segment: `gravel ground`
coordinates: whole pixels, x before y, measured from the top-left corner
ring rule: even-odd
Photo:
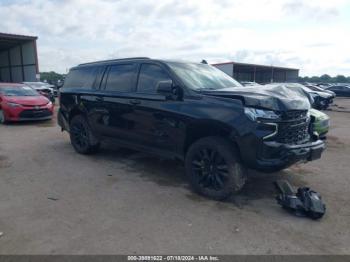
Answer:
[[[299,165],[278,173],[264,175],[250,170],[250,179],[242,193],[225,202],[217,202],[203,198],[191,192],[187,184],[182,165],[174,161],[164,160],[128,150],[104,147],[98,155],[85,156],[75,153],[69,142],[68,133],[61,133],[55,121],[0,126],[0,233],[0,254],[170,254],[350,254],[350,179],[349,175],[350,163],[350,99],[336,99],[335,104],[328,113],[331,117],[332,126],[328,139],[328,147],[321,160]],[[319,221],[296,217],[284,211],[274,200],[275,192],[272,182],[280,178],[286,178],[296,186],[307,185],[321,193],[327,205],[327,214]]]

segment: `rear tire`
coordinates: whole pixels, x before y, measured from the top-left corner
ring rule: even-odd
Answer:
[[[223,200],[242,189],[246,181],[246,173],[242,164],[240,163],[238,155],[234,147],[229,140],[219,137],[206,137],[201,139],[200,139],[191,145],[187,153],[185,162],[186,172],[189,178],[191,185],[196,192],[207,197],[217,200]]]
[[[83,154],[90,154],[95,153],[99,150],[100,146],[100,142],[98,140],[93,134],[90,127],[85,118],[81,115],[76,115],[78,116],[74,116],[70,123],[70,137],[71,143],[74,148],[78,153]]]

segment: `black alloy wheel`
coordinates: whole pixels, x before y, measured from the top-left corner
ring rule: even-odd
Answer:
[[[100,146],[100,142],[97,139],[93,134],[87,122],[83,116],[79,115],[78,115],[74,117],[73,118],[70,123],[70,137],[71,143],[76,151],[79,153],[84,154],[89,154],[97,152]]]
[[[196,192],[203,195],[216,200],[222,200],[227,198],[238,191],[244,186],[246,179],[246,175],[244,167],[241,163],[236,149],[233,143],[227,139],[220,137],[206,137],[198,140],[191,145],[186,155],[185,163],[186,171],[190,181],[191,185]]]
[[[229,174],[228,166],[225,160],[215,149],[211,148],[206,148],[204,147],[196,152],[192,161],[192,166],[193,172],[195,172],[199,178],[198,182],[201,187],[216,190],[222,190],[227,182]]]

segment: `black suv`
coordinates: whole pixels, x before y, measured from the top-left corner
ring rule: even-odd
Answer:
[[[87,154],[96,152],[100,146],[101,141],[117,142],[118,145],[184,161],[190,183],[197,192],[215,199],[223,199],[242,188],[246,180],[245,167],[266,171],[276,171],[287,167],[294,163],[319,159],[324,148],[324,143],[318,139],[317,134],[312,134],[309,113],[310,103],[302,91],[286,89],[285,87],[244,87],[226,74],[207,64],[160,60],[145,58],[130,58],[82,64],[71,69],[60,92],[60,105],[58,121],[62,129],[69,132],[72,145],[77,152]]]

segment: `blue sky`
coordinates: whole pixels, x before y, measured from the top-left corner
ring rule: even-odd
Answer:
[[[232,61],[294,67],[301,69],[300,75],[341,74],[350,75],[350,3],[345,0],[225,0],[195,0],[183,1],[165,0],[161,1],[153,0],[116,1],[110,0],[34,0],[30,1],[22,0],[0,0],[0,16],[2,20],[0,32],[33,35],[39,36],[38,46],[40,70],[62,72],[79,63],[95,60],[135,56],[143,56],[200,61],[204,59],[212,63],[217,62]]]

